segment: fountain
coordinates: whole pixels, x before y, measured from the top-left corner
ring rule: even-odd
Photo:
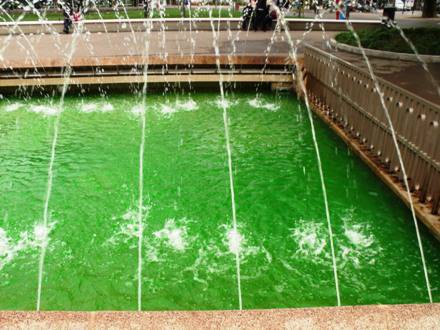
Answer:
[[[236,310],[383,304],[412,304],[439,301],[440,251],[436,236],[438,213],[434,176],[438,168],[438,147],[416,132],[406,136],[402,127],[409,128],[411,122],[397,123],[398,110],[417,114],[417,125],[425,121],[426,135],[438,140],[438,106],[399,96],[377,76],[366,53],[361,53],[368,70],[362,71],[324,51],[333,32],[348,28],[360,45],[357,28],[378,26],[379,21],[337,21],[326,18],[326,10],[309,19],[292,19],[276,6],[277,22],[270,33],[241,30],[230,3],[227,18],[221,17],[223,6],[189,7],[189,18],[169,18],[170,9],[159,2],[152,2],[148,18],[132,19],[134,10],[119,0],[114,9],[117,19],[107,19],[108,13],[93,0],[85,2],[100,19],[75,21],[73,35],[60,35],[61,22],[49,22],[49,11],[42,13],[32,4],[28,5],[39,21],[32,23],[2,7],[0,29],[0,191],[3,197],[0,209],[0,297],[1,310],[121,311]],[[388,159],[388,170],[374,169],[373,158]],[[407,160],[411,152],[419,157],[415,166]],[[366,104],[374,99],[376,106],[372,111]],[[417,165],[425,175],[415,175]],[[438,89],[437,81],[431,76],[432,85]],[[366,118],[369,124],[356,125]],[[49,52],[49,44],[58,50]]]

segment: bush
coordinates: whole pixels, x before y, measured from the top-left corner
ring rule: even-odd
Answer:
[[[357,32],[361,41],[361,45],[365,48],[387,51],[405,53],[413,53],[413,52],[410,46],[402,37],[398,29],[384,27],[372,30],[362,30]],[[440,55],[440,28],[411,28],[402,30],[407,37],[414,45],[420,54],[435,55]],[[357,47],[357,42],[350,31],[337,34],[335,38],[338,42]]]

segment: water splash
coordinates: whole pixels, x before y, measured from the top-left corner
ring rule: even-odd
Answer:
[[[34,234],[35,240],[40,247],[47,247],[47,246],[49,239],[50,226],[45,224],[37,224],[34,229]]]
[[[177,227],[174,219],[167,219],[164,228],[160,230],[153,233],[156,238],[161,240],[165,240],[167,245],[178,251],[182,252],[186,249],[187,245],[187,235],[185,226],[184,228]]]
[[[32,231],[24,231],[19,233],[18,238],[14,240],[6,231],[6,230],[0,227],[0,272],[7,264],[11,263],[20,252],[28,250],[37,250],[47,246],[49,241],[49,234],[54,228],[57,222],[50,222],[46,227],[41,224],[36,224]]]
[[[248,103],[251,107],[259,109],[264,109],[270,111],[275,112],[279,110],[280,106],[274,103],[266,102],[259,97],[255,97],[255,98],[249,100]]]
[[[354,219],[354,212],[350,209],[341,218],[344,224],[342,231],[337,233],[335,236],[339,243],[339,248],[336,254],[336,258],[340,269],[348,267],[353,267],[359,269],[366,265],[375,264],[375,257],[381,253],[382,249],[377,243],[369,225],[359,223],[363,222],[358,219]],[[296,250],[292,256],[294,260],[300,259],[317,264],[327,266],[331,264],[331,255],[328,251],[326,228],[324,224],[318,220],[308,220],[300,219],[295,221],[296,225],[291,231],[291,237],[295,243]]]
[[[359,225],[352,226],[354,227],[344,229],[345,236],[347,237],[352,244],[366,248],[372,245],[374,241],[373,237],[365,235],[361,230],[361,226]]]
[[[227,232],[228,247],[230,252],[234,254],[240,254],[241,250],[242,237],[238,231],[236,230],[238,229],[233,228]]]
[[[110,103],[106,103],[104,104],[103,104],[101,108],[100,107],[101,111],[102,112],[110,112],[114,110],[114,106]]]
[[[13,112],[19,110],[21,107],[22,109],[23,104],[19,103],[15,102],[17,103],[12,103],[7,105],[4,107],[4,111],[9,112]]]
[[[138,214],[138,210],[134,208],[130,208],[121,215],[117,216],[113,216],[111,220],[118,224],[117,229],[110,238],[107,239],[104,243],[104,247],[121,244],[132,243],[138,238],[139,234]],[[144,203],[142,212],[144,217],[143,222],[147,218],[151,209],[151,205],[147,203]],[[135,244],[130,247],[134,248]]]
[[[142,104],[139,104],[134,106],[130,109],[130,113],[136,118],[139,118],[144,112],[144,106],[143,108]]]
[[[104,113],[113,111],[114,109],[113,105],[110,103],[106,103],[102,104],[91,102],[93,103],[84,103],[80,106],[79,111],[83,113],[89,113],[100,112]]]
[[[341,218],[343,222],[343,233],[340,234],[344,237],[344,242],[340,247],[340,267],[343,268],[350,265],[358,269],[362,267],[365,264],[374,264],[376,256],[381,253],[382,249],[378,244],[374,235],[373,234],[369,224],[364,224],[362,219],[356,218],[355,213],[355,209],[352,208],[347,210]]]
[[[297,258],[302,258],[317,263],[327,262],[329,256],[326,249],[327,244],[326,239],[326,232],[324,224],[319,221],[299,219],[296,223],[296,227],[291,230],[291,237],[296,242],[297,248],[293,255]]]
[[[98,105],[95,103],[85,103],[80,107],[79,111],[85,113],[89,113],[98,111]]]
[[[44,115],[45,116],[54,116],[58,115],[60,111],[61,111],[59,107],[52,106],[46,105],[31,105],[28,109],[29,112],[31,112]]]
[[[198,109],[198,104],[194,100],[190,99],[186,100],[177,100],[173,104],[167,103],[161,104],[159,107],[159,111],[161,115],[166,118],[170,118],[173,114],[180,112],[190,111],[194,111]]]
[[[229,108],[238,104],[239,103],[235,100],[229,99],[225,97],[218,97],[214,102],[213,104],[217,107],[222,109],[225,108]]]
[[[249,232],[243,226],[239,226],[239,230],[234,230],[230,224],[224,224],[219,226],[217,231],[207,240],[201,240],[197,237],[192,240],[188,249],[197,249],[196,258],[191,266],[184,269],[185,272],[192,272],[194,281],[204,284],[206,289],[208,287],[213,275],[224,274],[230,273],[236,266],[231,264],[228,260],[231,254],[236,255],[239,251],[240,259],[240,264],[252,263],[252,272],[246,276],[242,276],[241,279],[256,279],[265,274],[271,266],[272,260],[272,256],[264,245],[264,240],[254,238],[249,235],[242,235]],[[194,234],[189,233],[191,238]]]

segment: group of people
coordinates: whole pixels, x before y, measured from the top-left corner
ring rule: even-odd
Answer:
[[[242,13],[242,29],[247,30],[251,28],[255,31],[260,30],[265,31],[272,28],[272,22],[277,19],[278,11],[288,7],[289,3],[287,0],[279,0],[275,2],[273,1],[269,4],[267,4],[267,0],[249,0],[248,4],[243,8]]]
[[[77,2],[66,0],[68,1],[58,1],[58,4],[63,12],[63,32],[67,34],[71,31],[70,30],[73,21],[77,22],[80,21],[83,15],[83,10],[82,3],[81,1]]]

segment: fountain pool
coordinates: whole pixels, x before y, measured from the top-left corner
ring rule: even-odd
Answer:
[[[244,309],[336,305],[336,298],[327,226],[316,158],[306,108],[288,94],[263,94],[257,99],[254,93],[240,92],[226,96],[228,113],[238,232],[233,232],[228,165],[224,133],[223,108],[217,93],[178,94],[174,95],[149,94],[147,98],[143,183],[142,310],[183,310],[238,309],[238,297],[235,256],[238,248],[240,257],[241,289]],[[36,305],[40,252],[42,246],[46,247],[41,296],[41,310],[136,310],[138,295],[138,187],[142,102],[140,97],[116,94],[106,98],[98,96],[66,97],[60,122],[47,227],[42,225],[51,144],[58,99],[2,99],[0,105],[0,309],[34,310]],[[409,210],[343,143],[326,125],[317,120],[315,124],[322,161],[332,223],[342,305],[389,303],[422,303],[428,300],[414,227]],[[434,301],[440,302],[440,244],[422,227],[422,238]]]

